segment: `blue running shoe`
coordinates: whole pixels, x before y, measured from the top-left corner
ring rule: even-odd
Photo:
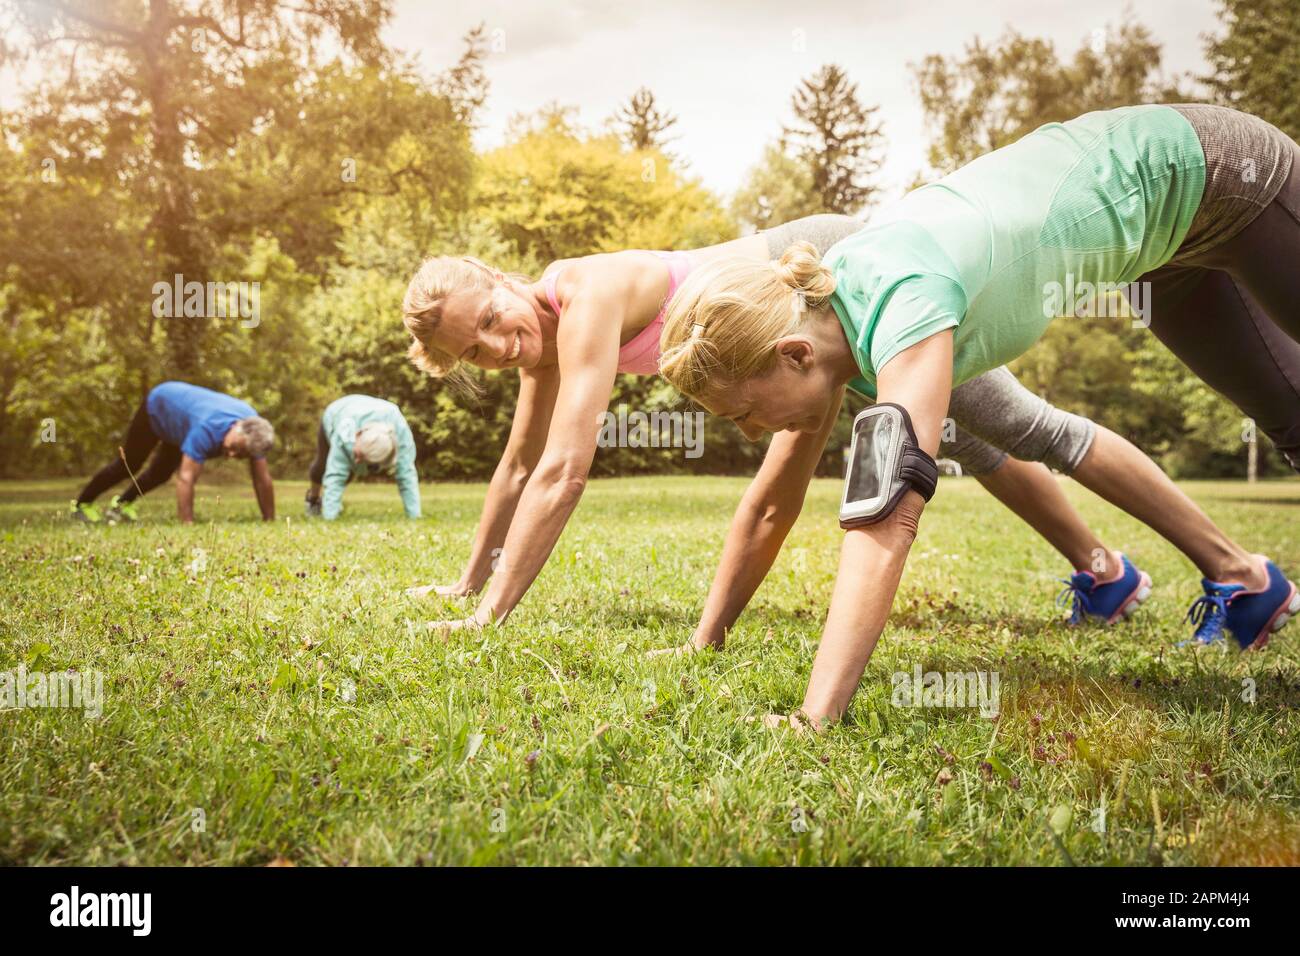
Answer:
[[[1122,569],[1118,577],[1100,583],[1091,571],[1078,571],[1069,579],[1060,579],[1067,586],[1058,594],[1057,605],[1071,605],[1071,615],[1066,623],[1077,626],[1087,618],[1098,619],[1109,625],[1114,623],[1122,617],[1127,618],[1150,596],[1152,582],[1148,575],[1134,566],[1127,557],[1121,554]]]
[[[1205,594],[1192,603],[1186,619],[1197,625],[1193,637],[1178,646],[1212,644],[1223,640],[1225,630],[1233,636],[1242,650],[1264,647],[1273,633],[1281,629],[1300,609],[1300,593],[1273,562],[1264,559],[1269,583],[1260,591],[1249,591],[1240,584],[1223,584],[1206,579],[1201,580]]]

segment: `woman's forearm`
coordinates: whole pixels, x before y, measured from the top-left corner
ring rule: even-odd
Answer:
[[[745,500],[737,511],[726,537],[720,563],[707,597],[702,615],[693,639],[694,646],[723,645],[726,635],[767,575],[798,515],[798,507],[792,511],[776,506]]]
[[[909,492],[891,516],[878,524],[847,531],[842,546],[840,564],[829,613],[801,709],[815,723],[838,720],[846,710],[887,621],[925,502],[917,492]]]
[[[529,471],[522,465],[504,457],[495,471],[490,483],[468,561],[460,582],[467,590],[478,591],[491,575],[501,553],[514,515],[529,478]]]
[[[518,501],[515,520],[511,521],[492,581],[474,616],[480,624],[503,621],[527,592],[548,559],[585,489],[589,461],[586,467],[564,464],[542,465],[533,473]]]
[[[728,532],[718,570],[706,600],[704,612],[691,642],[698,648],[708,644],[722,645],[726,635],[765,578],[802,509],[807,489],[838,416],[844,389],[836,389],[828,403],[821,426],[816,433],[781,432],[774,437],[757,476],[744,495]]]

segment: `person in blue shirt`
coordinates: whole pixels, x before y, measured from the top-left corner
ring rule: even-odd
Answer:
[[[316,456],[309,470],[311,484],[306,497],[307,514],[333,520],[339,515],[344,487],[352,478],[385,473],[394,475],[407,517],[415,519],[422,515],[416,467],[416,448],[411,431],[399,408],[391,402],[361,394],[351,394],[332,402],[323,413],[318,431]]]
[[[130,485],[112,501],[109,517],[136,520],[134,500],[176,475],[178,517],[184,524],[193,522],[194,487],[207,459],[216,456],[249,459],[250,475],[264,521],[275,520],[273,484],[265,458],[274,442],[274,428],[247,403],[228,395],[183,382],[169,381],[154,387],[135,412],[118,455],[93,476],[72,505],[72,514],[79,520],[93,522],[100,519],[93,500],[113,485],[130,478]],[[154,456],[147,469],[139,471],[152,452]]]

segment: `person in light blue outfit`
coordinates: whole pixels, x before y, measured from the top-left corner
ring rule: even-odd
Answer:
[[[317,437],[317,451],[309,472],[311,484],[306,496],[307,514],[333,520],[341,512],[344,487],[352,478],[385,473],[392,474],[395,478],[407,517],[415,519],[422,516],[416,464],[416,448],[412,433],[399,408],[391,402],[361,394],[351,394],[332,402],[323,413]]]

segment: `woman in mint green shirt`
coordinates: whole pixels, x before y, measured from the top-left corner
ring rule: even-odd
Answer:
[[[1291,382],[1300,382],[1294,342],[1273,358],[1273,339],[1261,340],[1258,325],[1265,312],[1294,339],[1300,337],[1294,183],[1290,195],[1278,195],[1290,173],[1296,145],[1264,121],[1222,108],[1142,106],[1088,114],[1064,124],[1049,124],[1011,146],[980,158],[931,186],[913,191],[864,230],[836,244],[823,260],[837,280],[831,301],[863,371],[859,384],[871,392],[877,371],[902,350],[944,329],[954,329],[954,385],[1012,359],[1033,345],[1053,320],[1106,321],[1116,310],[1106,291],[1124,291],[1138,323],[1147,324],[1195,369],[1225,364],[1234,374],[1209,374],[1206,379],[1262,423],[1290,459],[1300,447],[1297,410],[1279,418],[1277,406],[1297,404],[1294,386],[1266,390],[1263,402],[1253,385],[1278,378],[1275,357]],[[1192,293],[1242,301],[1184,310],[1185,295]]]
[[[922,449],[936,453],[952,387],[1021,355],[1053,321],[1101,321],[1112,291],[1130,285],[1134,320],[1147,324],[1196,371],[1255,418],[1295,465],[1300,442],[1300,183],[1294,163],[1300,147],[1259,119],[1222,108],[1142,106],[1090,114],[1044,127],[905,197],[817,260],[810,247],[793,246],[775,267],[723,260],[689,277],[669,307],[662,339],[661,375],[717,414],[732,418],[747,434],[808,428],[843,385],[908,409]],[[1205,595],[1194,603],[1200,642],[1231,633],[1243,647],[1261,645],[1298,605],[1296,589],[1272,563],[1229,542],[1142,454],[1103,429],[1074,475],[1179,545],[1203,571]],[[880,635],[925,502],[911,491],[887,521],[846,532],[832,605],[801,713],[815,724],[842,716]]]

